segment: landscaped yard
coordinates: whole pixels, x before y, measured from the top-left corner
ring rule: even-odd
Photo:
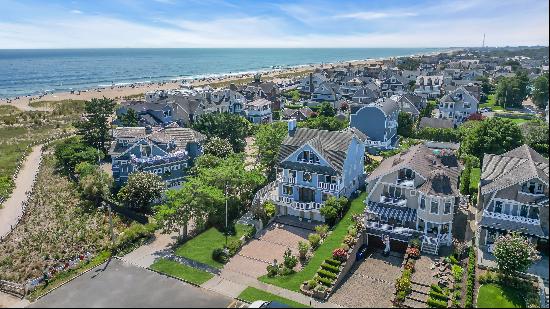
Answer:
[[[288,305],[293,308],[309,308],[309,306],[304,305],[300,303],[275,295],[258,289],[252,287],[248,287],[237,297],[241,299],[250,302],[259,301],[257,300],[268,301],[274,301]]]
[[[184,257],[218,268],[222,268],[223,264],[212,259],[212,253],[215,248],[223,248],[225,244],[225,238],[224,234],[215,228],[212,227],[184,244],[175,250],[175,254]],[[237,224],[235,227],[236,234],[228,237],[228,242],[240,239],[250,227],[249,226]]]
[[[494,111],[503,111],[504,109],[502,106],[496,105],[496,101],[495,96],[494,94],[490,94],[489,96],[488,94],[488,98],[486,103],[479,104],[479,106],[480,110],[482,108],[488,107],[492,109]]]
[[[348,227],[352,224],[352,215],[363,213],[365,206],[363,201],[366,197],[366,193],[364,193],[352,201],[350,208],[343,218],[335,227],[332,232],[315,252],[314,256],[309,261],[307,265],[300,271],[294,274],[286,276],[269,277],[266,275],[259,278],[260,281],[278,286],[295,291],[299,291],[300,286],[304,281],[312,279],[317,272],[321,264],[328,258],[332,258],[332,253],[334,249],[339,248],[348,231]]]
[[[525,308],[525,302],[521,294],[517,290],[510,287],[506,287],[495,284],[484,284],[479,289],[477,303],[478,308]]]
[[[479,182],[480,182],[481,169],[479,168],[473,168],[471,169],[470,178],[470,192],[474,192],[477,191]]]
[[[199,285],[211,279],[214,275],[207,272],[203,271],[181,264],[177,262],[165,259],[158,259],[154,264],[149,267],[156,271],[170,275]]]

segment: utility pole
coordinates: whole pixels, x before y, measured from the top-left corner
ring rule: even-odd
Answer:
[[[227,187],[227,183],[226,181],[225,188],[225,245],[227,249],[228,241],[228,204]]]

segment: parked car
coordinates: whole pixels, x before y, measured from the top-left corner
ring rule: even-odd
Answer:
[[[252,303],[248,308],[291,308],[288,305],[274,301],[263,301],[259,300]]]

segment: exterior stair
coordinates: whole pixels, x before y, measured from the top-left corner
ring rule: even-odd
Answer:
[[[434,255],[438,255],[439,247],[439,241],[437,238],[426,236],[424,236],[422,241],[421,250],[422,252]]]

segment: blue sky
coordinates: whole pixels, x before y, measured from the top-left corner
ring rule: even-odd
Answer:
[[[327,1],[297,0],[260,1],[244,0],[98,0],[92,1],[76,0],[72,1],[54,0],[0,0],[0,48],[65,48],[148,47],[425,47],[480,46],[484,32],[487,36],[486,44],[490,46],[521,45],[549,45],[549,20],[547,0],[453,0],[427,1],[383,0],[375,1],[345,0]]]

